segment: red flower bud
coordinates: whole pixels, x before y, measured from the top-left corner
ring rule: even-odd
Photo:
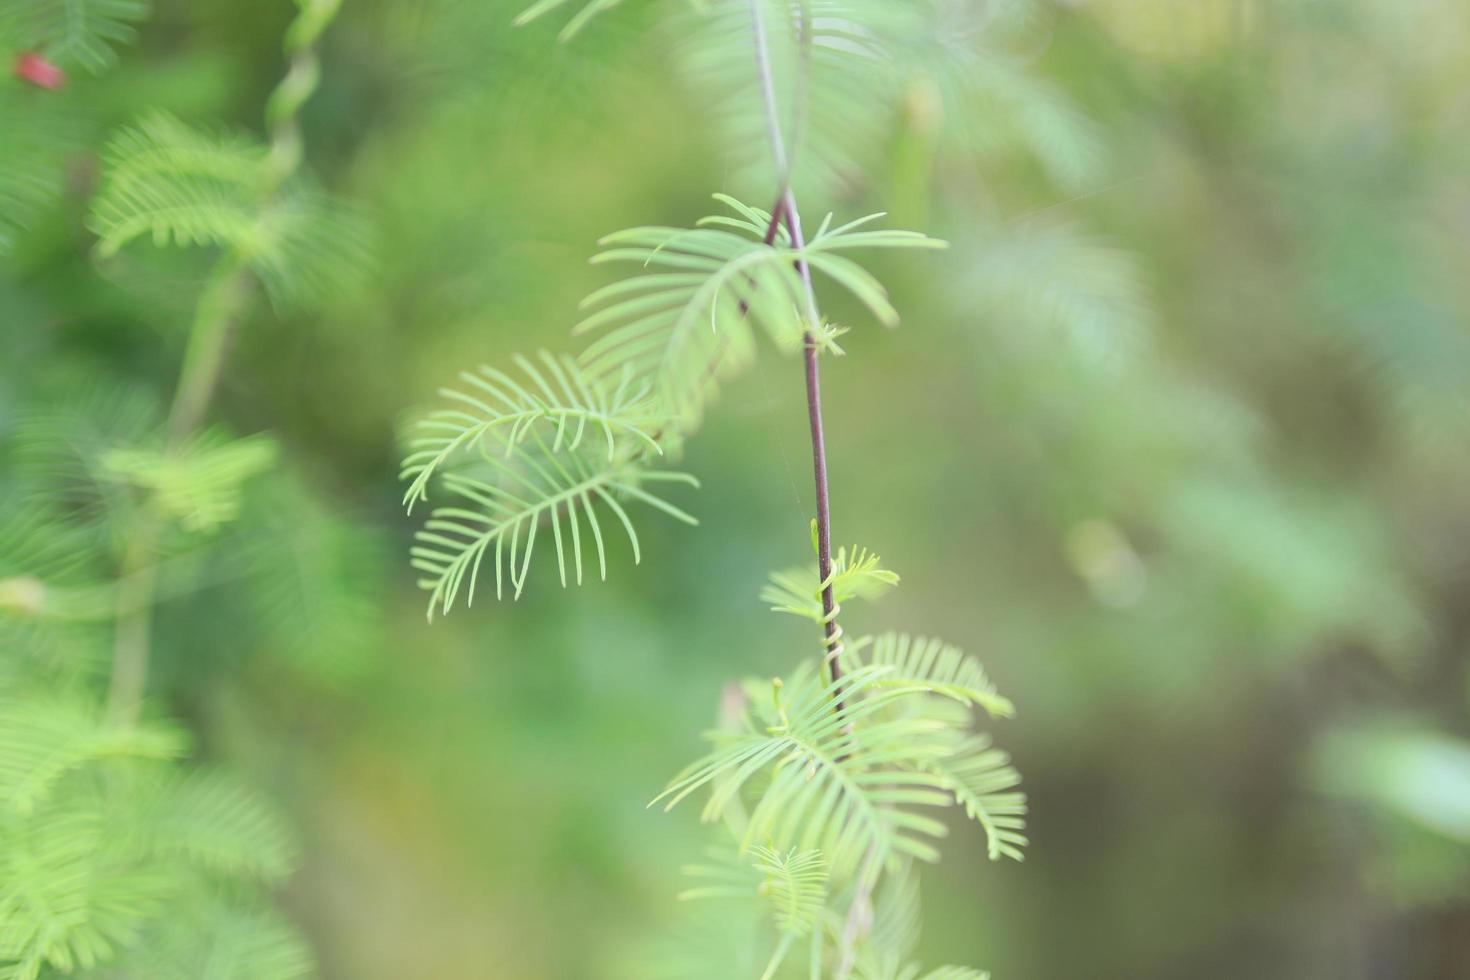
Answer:
[[[52,92],[59,90],[65,85],[65,73],[61,68],[35,52],[24,52],[16,58],[13,71],[16,78]]]

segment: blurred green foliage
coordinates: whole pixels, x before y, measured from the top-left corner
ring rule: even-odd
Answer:
[[[1470,958],[1465,799],[1470,780],[1467,439],[1470,10],[1452,0],[1078,0],[1040,5],[995,58],[984,33],[948,38],[981,67],[957,79],[910,69],[900,99],[837,128],[854,139],[802,193],[815,213],[878,210],[953,243],[948,253],[881,263],[904,326],[883,332],[833,298],[832,315],[858,325],[825,375],[836,536],[874,546],[905,578],[885,612],[964,644],[1021,708],[1006,734],[1032,799],[1028,862],[990,864],[980,834],[954,833],[945,865],[925,875],[925,959],[984,963],[997,977],[1459,977]],[[713,715],[725,678],[782,671],[815,645],[808,624],[767,615],[756,596],[767,570],[804,558],[811,504],[799,367],[773,350],[732,383],[680,464],[705,484],[691,507],[703,527],[649,523],[640,565],[609,539],[610,580],[564,595],[544,562],[516,604],[483,605],[428,628],[405,554],[413,526],[399,511],[398,435],[458,370],[513,350],[567,350],[578,299],[609,280],[585,262],[603,233],[641,223],[691,224],[713,193],[768,194],[683,46],[691,15],[683,4],[627,0],[565,45],[555,41],[565,16],[514,28],[515,0],[353,0],[322,39],[323,87],[301,112],[308,171],[366,212],[378,247],[371,273],[306,305],[252,301],[237,334],[210,419],[236,436],[269,431],[279,450],[205,547],[173,540],[159,568],[149,706],[193,731],[192,755],[279,801],[299,836],[299,871],[282,881],[274,864],[225,890],[274,888],[328,977],[648,977],[685,921],[678,867],[700,849],[693,815],[643,809]],[[95,689],[109,671],[111,593],[137,488],[86,465],[161,426],[210,255],[134,246],[105,258],[86,222],[109,136],[154,109],[201,129],[258,132],[293,4],[158,0],[130,44],[49,50],[68,77],[55,93],[7,75],[0,88],[0,691],[49,725],[62,717],[28,692]],[[195,910],[241,929],[207,860],[166,892],[210,894]],[[8,61],[34,46],[35,21],[0,18],[0,51]],[[33,541],[32,507],[68,529],[64,540]],[[295,947],[273,912],[255,912],[290,964]],[[947,0],[936,7],[960,25],[990,4]],[[139,837],[116,841],[129,867],[152,847]],[[941,64],[915,37],[909,69]],[[145,762],[125,778],[173,786]],[[156,755],[186,751],[170,725]]]

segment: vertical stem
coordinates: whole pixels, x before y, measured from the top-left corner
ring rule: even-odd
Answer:
[[[818,329],[821,321],[809,266],[804,259],[797,258],[796,267],[803,286],[806,326],[803,345],[805,377],[817,513],[817,543],[819,578],[823,584],[822,597],[825,659],[831,681],[836,682],[842,678],[840,659],[842,630],[837,621],[838,611],[830,582],[832,570],[830,494],[821,403]],[[791,239],[791,248],[799,254],[805,246],[795,194],[790,185],[790,162],[781,128],[761,0],[750,0],[756,63],[764,104],[770,146],[782,189],[772,216],[772,230],[783,217]],[[804,13],[800,29],[803,51],[810,42],[810,29]],[[838,697],[834,706],[840,714],[845,708],[843,698]]]
[[[832,575],[830,502],[820,392],[820,378],[817,339],[808,331],[804,351],[809,423],[813,453],[814,482],[816,490],[819,579],[825,584],[822,593],[824,620],[824,642],[827,649],[826,661],[833,683],[841,679],[842,669],[838,658],[841,651],[841,630],[836,621],[837,609],[830,580]],[[839,709],[844,705],[840,697],[837,702]]]
[[[809,265],[801,255],[806,247],[795,194],[791,186],[790,161],[782,134],[760,0],[750,0],[756,52],[770,141],[782,189],[772,215],[767,244],[774,240],[773,229],[783,219],[789,232],[790,246],[797,256],[795,263],[803,288],[806,323],[803,354],[817,515],[817,547],[825,648],[824,662],[833,685],[842,679],[842,633],[832,587],[831,506],[821,399],[820,346],[817,333],[822,324]],[[874,853],[870,852],[841,936],[842,955],[837,976],[844,980],[851,975],[858,940],[871,926],[871,894]],[[812,36],[811,13],[805,0],[798,5],[798,42],[801,60],[798,69],[798,98],[804,102]],[[853,727],[846,717],[845,699],[839,695],[833,699],[833,709],[850,735]],[[798,126],[805,122],[805,108],[798,106]]]
[[[821,596],[823,611],[825,658],[833,683],[842,678],[840,659],[842,631],[837,621],[838,608],[835,603],[831,581],[833,571],[830,494],[821,399],[820,346],[815,331],[820,322],[810,270],[806,260],[797,259],[796,266],[804,288],[808,322],[803,349],[808,416],[812,454],[816,507],[819,580],[824,585]],[[800,252],[805,244],[794,193],[788,186],[783,210],[793,249]],[[836,704],[840,712],[845,705],[839,697]]]
[[[231,249],[216,264],[197,305],[168,422],[168,451],[178,452],[202,422],[219,380],[234,331],[250,288],[249,264],[238,249]],[[115,618],[116,626],[113,664],[106,707],[107,718],[128,727],[136,722],[146,687],[151,641],[152,609],[156,584],[156,553],[165,528],[164,516],[152,507],[144,513],[128,541],[121,563]],[[314,45],[339,9],[341,0],[307,0],[288,29],[284,44],[289,69],[268,100],[265,116],[270,133],[268,152],[258,188],[262,207],[266,207],[300,166],[303,150],[297,114],[318,86],[320,71]]]
[[[131,726],[136,723],[146,684],[152,619],[152,604],[156,581],[156,550],[162,530],[162,519],[150,509],[143,517],[122,558],[116,600],[114,652],[105,716],[112,722],[124,726]]]
[[[198,304],[169,418],[169,440],[171,448],[177,448],[197,429],[202,420],[218,381],[248,285],[246,264],[236,253],[230,253],[220,260],[207,282]]]
[[[140,517],[122,555],[115,611],[114,653],[105,715],[116,724],[130,726],[136,723],[146,686],[151,646],[152,610],[157,579],[156,566],[158,549],[166,524],[164,516],[151,506]],[[220,259],[209,279],[197,305],[168,422],[168,452],[178,453],[200,425],[218,382],[249,284],[245,261],[235,252]]]

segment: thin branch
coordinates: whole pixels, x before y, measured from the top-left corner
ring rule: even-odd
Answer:
[[[220,258],[199,300],[168,422],[168,448],[176,452],[199,427],[215,392],[237,324],[248,297],[251,281],[247,259],[238,249]],[[141,518],[124,550],[118,594],[113,662],[106,708],[108,717],[125,726],[136,723],[146,685],[151,646],[152,606],[156,599],[156,556],[165,527],[164,515],[152,507]],[[320,35],[337,13],[341,0],[307,0],[290,25],[283,45],[289,61],[286,75],[269,96],[265,116],[270,133],[263,181],[259,189],[262,204],[274,199],[301,163],[302,151],[298,114],[319,84],[319,68],[315,48]]]
[[[798,259],[796,265],[803,287],[807,324],[804,334],[804,363],[817,515],[817,545],[824,617],[825,663],[834,682],[843,676],[840,660],[842,630],[837,620],[838,610],[832,592],[831,516],[830,497],[820,390],[819,342],[816,333],[821,321],[809,267],[805,261]],[[761,0],[749,0],[752,22],[757,69],[759,73],[771,150],[782,188],[772,215],[772,227],[783,218],[790,235],[792,249],[799,253],[805,246],[795,195],[790,185],[789,157],[781,128]],[[810,30],[803,17],[800,39],[804,47],[810,43]],[[840,697],[834,704],[839,714],[846,708]],[[803,52],[803,68],[807,56]]]
[[[842,630],[837,620],[839,610],[835,602],[832,583],[833,574],[830,495],[820,388],[820,345],[815,330],[820,321],[809,266],[804,260],[797,260],[796,265],[803,284],[807,308],[808,326],[804,338],[804,366],[817,514],[817,541],[819,580],[823,585],[822,594],[825,658],[832,681],[840,680],[842,674],[840,659]],[[795,251],[805,247],[793,191],[788,187],[786,193],[785,219]],[[840,698],[835,702],[839,713],[846,706]]]
[[[212,273],[199,300],[168,422],[170,448],[177,448],[195,432],[201,423],[219,379],[250,285],[248,265],[242,256],[232,253],[221,258]]]
[[[831,682],[842,678],[842,632],[833,591],[833,574],[830,493],[820,389],[820,343],[816,334],[822,324],[809,264],[799,257],[795,263],[803,289],[807,325],[804,335],[804,368],[817,514],[817,548],[824,631],[825,663]],[[767,234],[769,245],[777,222],[784,219],[792,248],[799,256],[805,245],[795,193],[791,186],[790,161],[781,131],[760,0],[750,0],[756,51],[771,146],[782,188],[772,212],[772,224]],[[872,928],[871,877],[865,873],[861,878],[841,936],[842,957],[838,975],[845,980],[851,973],[858,941]],[[802,2],[798,11],[798,99],[805,102],[813,27],[808,3]],[[832,706],[839,717],[846,715],[846,702],[838,695]],[[798,107],[798,134],[805,121],[804,107]],[[871,852],[868,858],[870,870],[875,856]],[[850,721],[843,726],[851,734]]]
[[[128,542],[121,561],[116,605],[113,661],[106,705],[107,717],[120,725],[131,726],[137,721],[146,685],[150,657],[152,626],[152,608],[156,600],[157,554],[165,528],[165,517],[152,505],[141,516]],[[243,257],[233,253],[219,260],[199,300],[168,422],[168,452],[178,452],[199,427],[214,392],[250,285]]]

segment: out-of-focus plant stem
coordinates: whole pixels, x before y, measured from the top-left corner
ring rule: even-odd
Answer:
[[[178,452],[199,429],[217,387],[234,333],[251,290],[249,256],[234,248],[220,258],[208,280],[197,305],[168,422],[168,452]],[[151,505],[143,511],[125,546],[120,565],[113,664],[106,709],[108,718],[125,727],[136,723],[146,687],[151,643],[152,612],[157,584],[157,553],[166,524],[164,515]],[[301,10],[288,28],[283,47],[288,57],[287,73],[268,99],[265,115],[270,135],[259,188],[263,214],[300,166],[303,155],[298,113],[319,85],[320,71],[315,45],[339,9],[341,0],[301,0]]]

